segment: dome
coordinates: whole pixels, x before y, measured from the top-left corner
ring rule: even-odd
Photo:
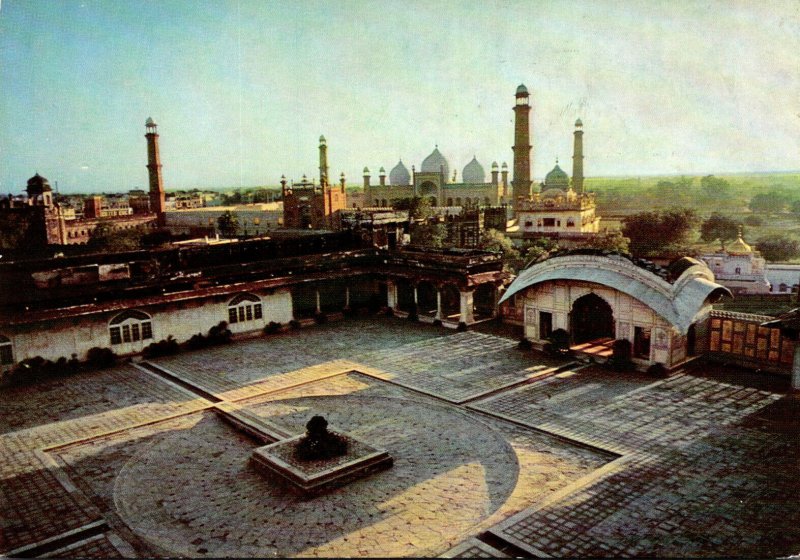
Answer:
[[[409,172],[401,160],[391,171],[389,177],[389,181],[391,185],[409,185],[411,181],[411,177]]]
[[[498,163],[495,161],[493,161],[492,166],[491,165],[492,170],[497,170],[498,168]]]
[[[569,186],[569,176],[556,164],[554,168],[546,175],[545,182],[545,190],[553,189],[568,190]]]
[[[385,170],[383,166],[381,166],[379,170],[379,174],[381,175],[385,175]]]
[[[753,253],[752,247],[745,243],[740,233],[736,241],[731,244],[727,249],[727,253],[731,255],[745,255]]]
[[[370,173],[369,168],[365,166],[363,170],[363,174],[365,175],[369,175]]]
[[[156,124],[152,118],[150,117],[148,117],[146,121],[146,126],[156,126]]]
[[[503,162],[501,167],[503,168],[501,169],[507,170],[508,168],[508,166],[506,162]]]
[[[27,185],[26,190],[28,196],[32,196],[41,194],[52,190],[47,179],[43,177],[37,173],[27,181]]]
[[[326,140],[323,134],[319,138],[319,143],[322,144],[326,144]]]
[[[477,160],[475,156],[464,168],[462,172],[462,182],[471,184],[484,183],[485,181],[485,171],[481,165]]]
[[[449,164],[443,155],[439,151],[437,146],[432,153],[422,162],[421,168],[421,172],[426,173],[438,173],[442,171],[446,179],[450,175]]]
[[[575,127],[578,128],[582,128],[582,122],[580,118],[578,118],[575,122]]]
[[[520,84],[516,90],[516,94],[517,96],[524,95],[528,95],[528,91],[525,85],[524,84]]]

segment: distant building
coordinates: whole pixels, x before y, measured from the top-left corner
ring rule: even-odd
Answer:
[[[800,265],[770,263],[765,265],[765,276],[770,285],[770,293],[777,294],[797,293],[800,289]]]
[[[188,235],[197,236],[214,235],[218,232],[218,219],[224,213],[229,211],[237,219],[239,226],[238,234],[246,236],[256,236],[265,234],[275,230],[283,225],[283,205],[280,201],[270,203],[248,204],[225,206],[201,207],[175,210],[166,210],[165,215],[165,228],[175,235]]]
[[[327,145],[324,136],[320,136],[319,154],[320,176],[320,181],[318,185],[303,176],[301,181],[288,183],[284,175],[281,180],[283,203],[283,224],[285,228],[316,229],[338,229],[340,222],[339,212],[346,207],[345,177],[343,173],[340,177],[340,184],[336,186],[330,184],[328,178]]]
[[[765,260],[758,251],[754,250],[744,241],[740,232],[738,238],[726,248],[711,254],[704,254],[699,256],[713,272],[718,282],[731,290],[734,294],[766,294],[771,292],[771,286],[766,274],[766,265]]]

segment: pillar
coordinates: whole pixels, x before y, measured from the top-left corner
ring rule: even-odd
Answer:
[[[387,281],[387,306],[391,309],[396,309],[397,305],[397,285],[391,281]]]
[[[792,390],[796,391],[800,390],[800,341],[797,341],[795,345],[793,360],[792,376],[791,385]]]
[[[346,298],[345,305],[345,309],[349,309],[350,307],[350,293],[349,286],[346,286],[346,292],[345,294]]]
[[[460,321],[468,325],[474,322],[473,301],[473,291],[460,291]]]
[[[435,319],[440,320],[442,319],[442,304],[441,289],[437,288],[437,309]]]
[[[315,290],[316,300],[316,312],[317,314],[321,314],[321,305],[320,294],[318,289]]]
[[[414,284],[413,289],[413,301],[415,309],[419,308],[418,307],[418,295],[417,286],[418,285]]]

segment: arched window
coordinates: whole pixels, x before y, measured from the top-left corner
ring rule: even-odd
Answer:
[[[569,217],[567,221],[567,227],[573,227],[575,226],[575,222],[573,218]]]
[[[437,201],[436,197],[430,197],[429,200],[429,202],[432,207],[436,207],[437,205]]]
[[[9,338],[8,338],[0,334],[0,365],[6,365],[13,364],[13,355],[12,344]]]
[[[453,206],[453,198],[447,198],[447,206]]]
[[[484,199],[484,203],[486,206],[490,206],[491,205],[491,201],[489,197],[485,197]]]
[[[465,207],[466,206],[470,206],[471,204],[471,199],[468,197],[467,196],[464,200]]]
[[[386,199],[382,199],[381,204],[382,207],[386,207],[388,206],[387,201]]]
[[[152,331],[152,324],[150,315],[140,311],[134,310],[128,310],[119,314],[110,321],[109,328],[110,341],[112,345],[136,342],[153,338]]]
[[[455,200],[455,205],[457,206],[461,206],[462,202],[460,197],[457,197]]]
[[[233,324],[262,319],[263,313],[261,300],[258,296],[248,293],[242,293],[233,298],[228,305],[228,323]]]
[[[779,286],[779,291],[782,292],[786,292],[788,288],[788,285],[784,283],[781,283]]]
[[[736,267],[735,270],[735,274],[741,274],[741,267]]]

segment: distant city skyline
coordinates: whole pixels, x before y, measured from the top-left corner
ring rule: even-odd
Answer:
[[[488,173],[492,161],[512,163],[514,90],[523,82],[532,95],[533,178],[539,182],[557,161],[570,174],[573,124],[578,117],[585,123],[585,176],[605,176],[734,173],[800,170],[800,79],[797,69],[800,35],[800,2],[683,2],[676,5],[652,2],[385,2],[291,3],[236,0],[214,2],[101,0],[30,1],[4,0],[0,6],[0,154],[0,192],[18,194],[35,171],[59,184],[60,192],[118,192],[147,187],[145,120],[150,116],[158,123],[166,189],[277,185],[281,178],[317,177],[317,139],[326,135],[332,178],[344,171],[349,185],[361,185],[363,166],[369,167],[375,183],[381,165],[389,172],[401,157],[408,168],[419,164],[437,145],[459,175],[474,154]]]

